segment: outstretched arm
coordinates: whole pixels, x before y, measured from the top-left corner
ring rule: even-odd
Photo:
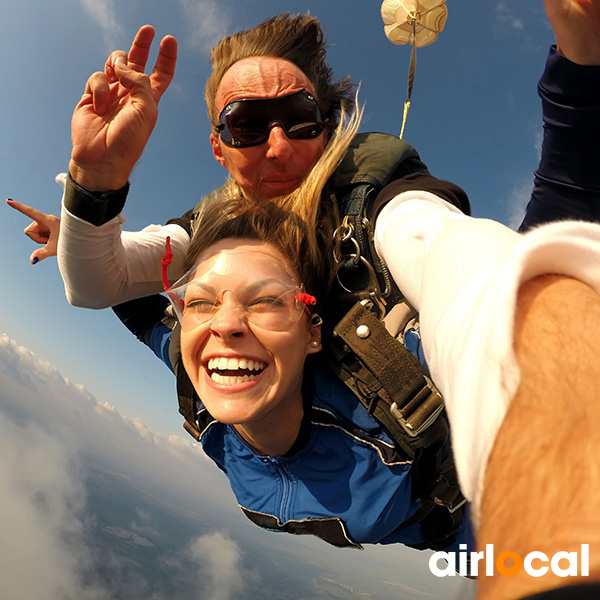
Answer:
[[[169,357],[169,346],[171,329],[163,323],[169,301],[162,295],[157,294],[147,297],[130,301],[113,307],[114,313],[129,330],[142,342],[146,345],[173,371]],[[7,204],[33,220],[23,232],[35,242],[44,246],[31,254],[30,261],[33,265],[46,258],[56,255],[60,226],[60,219],[53,215],[44,213],[32,207],[23,204],[14,200],[8,199]]]
[[[600,226],[581,222],[553,223],[520,235],[493,221],[465,217],[428,192],[405,192],[390,202],[379,215],[375,229],[376,245],[400,289],[420,313],[423,345],[433,379],[444,395],[451,425],[453,448],[462,490],[471,503],[475,525],[482,524],[477,538],[481,547],[493,542],[496,557],[503,551],[513,551],[523,557],[535,549],[551,556],[560,551],[579,551],[581,544],[590,543],[589,580],[600,580],[600,522],[596,513],[600,495],[597,454],[599,406],[600,360]],[[533,590],[553,587],[559,581],[550,574],[532,583],[525,577],[523,586],[508,586],[520,578],[495,577],[482,582],[482,599],[516,599]]]
[[[600,222],[600,180],[598,173],[600,150],[597,140],[600,133],[600,0],[545,0],[546,10],[557,39],[559,51],[551,49],[546,66],[538,87],[543,109],[544,133],[540,163],[535,175],[533,192],[520,231],[524,231],[544,222],[565,219],[577,219]]]
[[[598,366],[600,362],[600,304],[598,294],[581,282],[555,276],[545,276],[528,281],[520,290],[515,323],[515,348],[521,370],[521,382],[496,439],[486,471],[479,537],[480,551],[487,544],[493,544],[495,557],[508,550],[524,558],[531,552],[543,552],[549,559],[558,552],[577,552],[581,558],[581,544],[589,544],[589,575],[579,579],[555,576],[550,568],[543,577],[533,577],[522,571],[513,577],[496,576],[479,578],[479,596],[486,600],[521,598],[526,595],[576,582],[600,582],[600,472],[598,468],[600,397],[598,390]],[[537,560],[536,568],[550,565]],[[564,598],[573,598],[566,590]]]
[[[80,185],[93,193],[121,189],[127,182],[132,169],[142,153],[157,120],[159,102],[174,76],[177,54],[177,41],[171,36],[166,36],[161,42],[157,59],[152,73],[148,76],[144,73],[155,32],[149,24],[140,28],[128,53],[116,51],[111,54],[106,62],[104,72],[96,72],[88,79],[84,94],[75,109],[72,120],[72,140],[73,146],[69,170],[72,177]]]

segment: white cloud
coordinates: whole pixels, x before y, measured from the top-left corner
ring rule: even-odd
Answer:
[[[536,155],[536,156],[540,156],[541,154],[543,139],[544,134],[543,130],[539,128],[535,130],[534,137],[534,148]]]
[[[132,481],[142,494],[163,498],[179,510],[218,516],[221,522],[243,519],[223,476],[204,455],[199,444],[180,437],[159,435],[152,432],[138,419],[125,418],[110,404],[97,402],[82,386],[69,381],[54,367],[2,333],[0,337],[0,516],[0,562],[4,569],[0,581],[0,598],[17,598],[24,600],[103,600],[114,597],[156,599],[151,583],[140,576],[137,564],[109,552],[98,557],[90,544],[95,525],[88,509],[84,485],[88,457],[92,457],[95,464],[126,481]],[[151,514],[142,510],[133,511],[133,519],[115,525],[108,533],[144,547],[152,547],[150,540],[161,540]],[[219,564],[237,565],[240,556],[234,543],[217,537]],[[221,577],[222,573],[211,561],[211,590],[238,590],[240,581],[230,574],[226,583]],[[184,560],[181,556],[171,569],[179,573]],[[98,578],[98,559],[108,577]],[[212,549],[203,556],[215,556]]]
[[[497,23],[503,28],[507,28],[511,30],[523,31],[525,27],[523,19],[516,16],[513,10],[505,0],[500,0],[496,6],[495,10]]]
[[[207,51],[226,35],[231,23],[231,18],[228,14],[228,10],[223,1],[219,2],[216,0],[178,0],[179,4],[184,16],[188,29],[187,45],[194,48],[197,48],[203,51]]]
[[[509,211],[509,219],[508,226],[516,230],[519,226],[524,218],[526,207],[530,199],[533,185],[533,180],[532,175],[527,175],[516,181],[511,191],[508,203]]]
[[[115,48],[122,32],[122,29],[118,21],[115,7],[112,0],[80,0],[83,8],[96,22],[102,30],[103,36],[107,45],[111,50]]]
[[[181,469],[204,467],[212,465],[198,444],[189,439],[173,435],[168,436],[150,431],[138,417],[130,418],[121,415],[112,404],[98,401],[80,384],[73,383],[48,362],[39,358],[4,334],[0,334],[0,375],[4,374],[26,390],[32,397],[31,402],[19,401],[13,397],[3,399],[18,412],[27,414],[29,418],[40,419],[43,427],[58,434],[64,442],[75,448],[122,463],[122,454],[127,453],[142,458],[141,465],[136,463],[136,473],[154,479],[155,467],[162,467],[174,462],[180,465]],[[171,404],[175,407],[175,399],[171,398]],[[18,396],[23,399],[23,389]]]
[[[85,500],[85,493],[80,483],[78,463],[73,453],[58,440],[35,425],[17,426],[0,413],[0,502],[2,509],[0,513],[0,562],[3,574],[0,580],[0,597],[27,600],[57,600],[71,598],[87,599],[102,598],[98,589],[84,585],[83,580],[90,565],[90,557],[82,543],[85,528],[82,517]]]
[[[515,179],[510,194],[508,204],[508,226],[516,230],[520,225],[525,215],[526,208],[531,198],[533,186],[533,172],[523,174],[521,177]],[[543,130],[537,127],[537,122],[531,124],[531,129],[533,130],[532,141],[533,154],[536,158],[540,156],[543,139]]]
[[[199,583],[203,589],[202,600],[229,600],[236,597],[238,593],[243,589],[244,583],[243,571],[241,563],[241,551],[235,542],[221,533],[218,532],[197,537],[191,544],[189,548],[189,558],[198,563],[200,569],[199,574]]]

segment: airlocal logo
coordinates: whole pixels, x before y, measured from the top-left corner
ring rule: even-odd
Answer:
[[[453,576],[457,574],[455,567],[458,566],[458,574],[464,576],[479,576],[479,567],[482,560],[485,567],[485,576],[494,576],[494,567],[502,576],[511,577],[517,575],[523,568],[528,575],[534,577],[540,577],[544,575],[550,570],[558,577],[578,576],[589,576],[589,544],[581,544],[581,553],[561,551],[549,557],[542,552],[535,551],[528,554],[523,558],[515,552],[505,551],[495,557],[493,544],[486,544],[485,551],[477,552],[467,552],[467,544],[459,544],[458,563],[456,553],[439,551],[432,554],[429,561],[429,567],[432,574],[438,577]],[[439,566],[440,559],[444,559],[444,567]]]

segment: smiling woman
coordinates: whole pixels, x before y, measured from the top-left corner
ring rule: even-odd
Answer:
[[[234,238],[218,242],[200,256],[191,280],[178,288],[178,294],[183,295],[183,306],[179,311],[181,327],[181,355],[186,372],[208,412],[219,422],[233,424],[240,435],[255,448],[266,455],[283,455],[290,449],[297,437],[302,416],[301,382],[305,357],[320,349],[320,330],[317,324],[311,325],[309,312],[301,300],[302,289],[298,282],[299,277],[286,258],[274,245],[255,240]]]

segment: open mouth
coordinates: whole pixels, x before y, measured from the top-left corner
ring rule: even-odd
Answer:
[[[263,361],[241,358],[214,357],[208,360],[207,367],[209,377],[216,383],[224,385],[235,385],[249,381],[255,378],[263,372],[267,365]]]

